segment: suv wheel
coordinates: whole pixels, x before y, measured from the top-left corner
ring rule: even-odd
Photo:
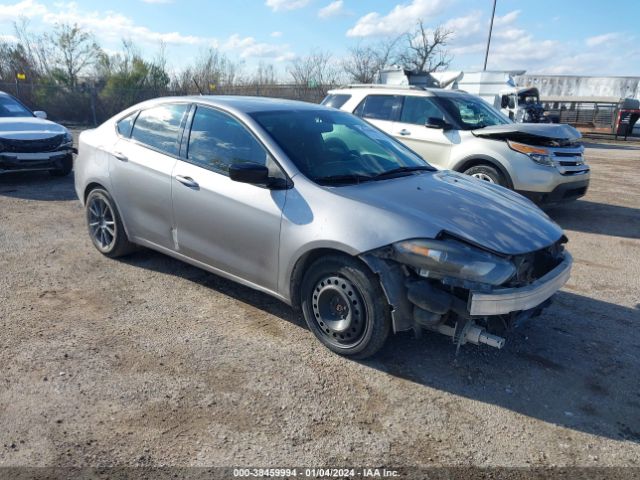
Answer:
[[[94,245],[100,252],[106,256],[113,258],[129,254],[135,250],[135,245],[129,241],[114,203],[107,191],[98,188],[91,191],[87,197],[86,206],[86,216],[89,234]]]
[[[503,176],[495,167],[487,165],[476,165],[464,171],[464,173],[480,180],[487,181],[487,182],[503,186],[507,186],[505,180]]]
[[[313,263],[304,276],[300,290],[302,311],[308,327],[321,342],[332,351],[345,356],[361,359],[374,355],[384,344],[390,331],[390,312],[382,289],[376,276],[358,261],[348,256],[332,255],[321,258]]]

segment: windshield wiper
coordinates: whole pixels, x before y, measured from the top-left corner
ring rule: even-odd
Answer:
[[[333,175],[321,177],[314,177],[313,180],[318,183],[327,185],[340,184],[357,184],[362,182],[371,181],[373,177],[369,176],[353,174],[347,174],[343,175]]]
[[[391,170],[378,174],[371,178],[376,180],[388,178],[400,174],[413,172],[418,171],[432,171],[435,169],[429,166],[424,165],[422,166],[409,166],[411,167],[406,166],[395,168]]]

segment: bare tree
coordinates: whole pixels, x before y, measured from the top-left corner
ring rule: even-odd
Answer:
[[[316,50],[304,56],[298,57],[291,61],[288,70],[295,84],[299,86],[314,87],[329,85],[336,85],[339,81],[341,72],[330,53],[319,50]]]
[[[78,86],[78,76],[82,73],[89,73],[88,69],[97,64],[102,52],[93,35],[85,31],[76,24],[57,24],[52,34],[46,34],[41,37],[38,48],[41,61],[49,72],[71,87]]]
[[[417,72],[434,72],[448,67],[452,59],[445,47],[448,43],[453,33],[440,25],[433,30],[425,28],[423,21],[419,20],[415,29],[405,34],[406,46],[403,52],[399,54],[398,59],[405,69]]]
[[[358,45],[349,50],[349,55],[342,60],[342,68],[352,81],[366,84],[374,82],[379,71],[389,64],[394,56],[396,47],[401,37],[382,41],[371,45]]]

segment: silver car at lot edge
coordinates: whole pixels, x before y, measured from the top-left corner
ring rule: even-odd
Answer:
[[[311,331],[332,351],[362,359],[378,351],[391,331],[428,330],[450,336],[457,345],[472,343],[503,347],[505,330],[532,316],[536,316],[568,279],[573,259],[563,247],[567,240],[559,227],[531,202],[508,189],[453,172],[438,171],[395,139],[353,115],[327,107],[292,101],[247,97],[201,96],[157,99],[131,107],[94,130],[81,133],[75,172],[75,189],[85,207],[89,233],[96,248],[111,258],[133,252],[134,244],[146,246],[274,296],[301,310]]]

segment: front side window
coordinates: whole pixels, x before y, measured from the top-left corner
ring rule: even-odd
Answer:
[[[33,117],[33,114],[26,107],[16,100],[10,96],[0,95],[0,117]]]
[[[356,182],[381,179],[380,175],[385,175],[393,170],[405,175],[408,170],[433,170],[430,166],[419,156],[391,137],[364,121],[344,112],[333,110],[322,111],[312,110],[284,110],[259,112],[251,114],[258,124],[265,129],[303,174],[319,184],[330,184]]]
[[[131,134],[131,138],[146,145],[171,155],[178,155],[179,150],[178,139],[183,118],[188,108],[189,104],[165,104],[141,111],[136,120]]]
[[[489,105],[483,99],[465,95],[440,95],[434,98],[438,105],[449,115],[456,125],[459,125],[461,130],[471,130],[488,126],[507,124],[512,122],[504,115]]]
[[[369,95],[359,105],[354,112],[356,115],[366,119],[379,120],[396,121],[402,104],[402,97],[397,95]]]
[[[436,118],[444,121],[444,117],[443,113],[430,97],[411,96],[407,96],[404,100],[402,111],[400,118],[400,122],[419,125],[426,125],[428,118]]]
[[[187,158],[191,162],[222,174],[227,174],[230,166],[235,163],[242,162],[250,162],[265,165],[271,170],[273,167],[265,149],[247,129],[237,120],[231,116],[214,109],[198,106],[194,116],[189,139]]]

